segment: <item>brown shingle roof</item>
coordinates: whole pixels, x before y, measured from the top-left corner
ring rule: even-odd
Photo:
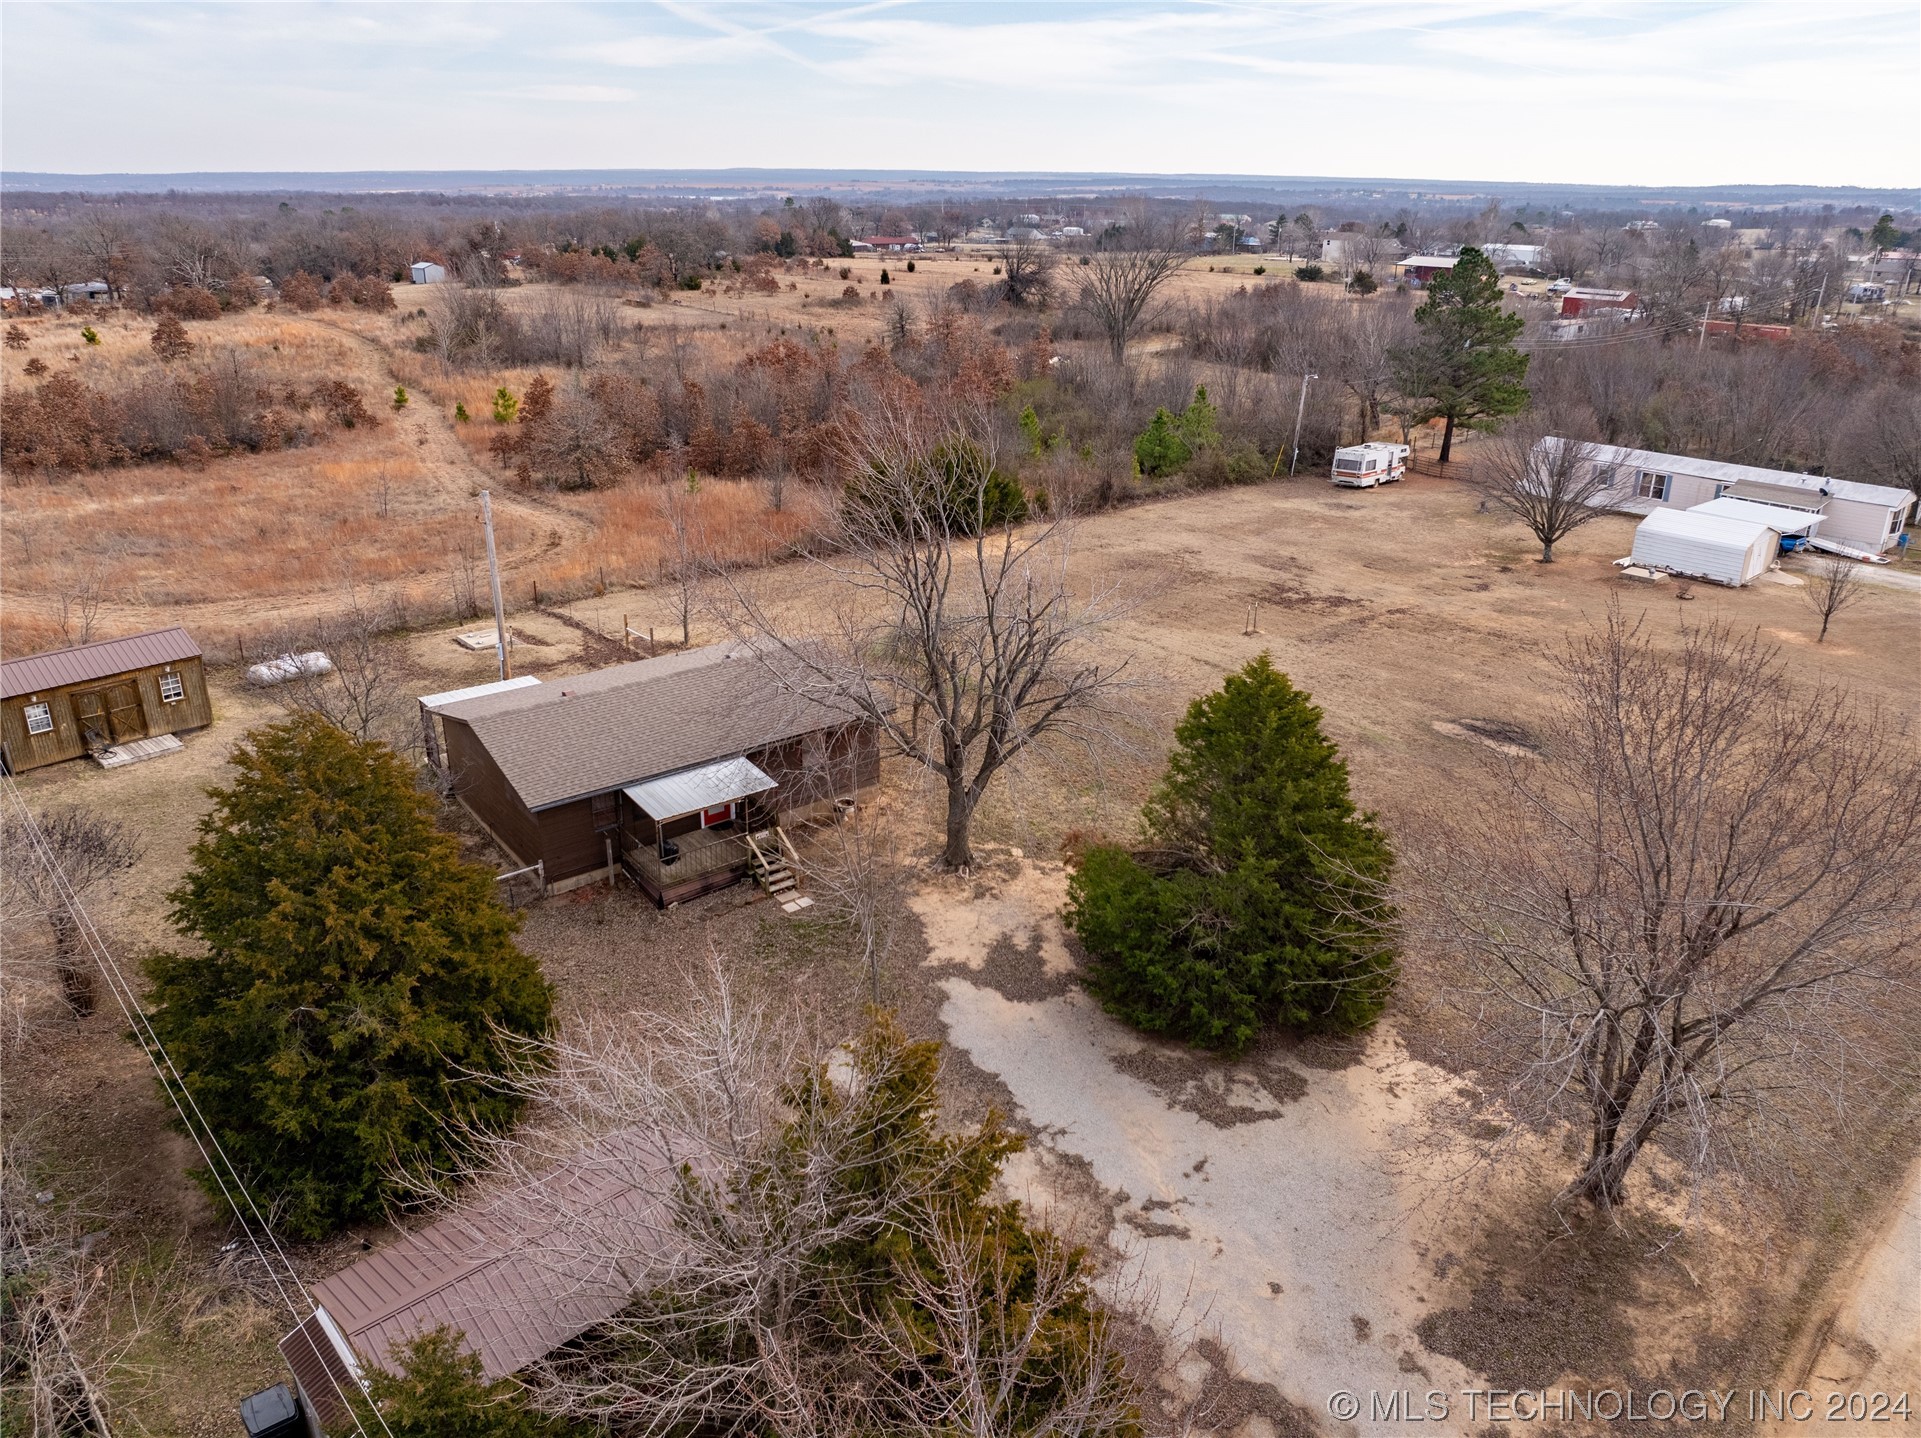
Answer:
[[[449,705],[441,716],[468,725],[529,809],[537,810],[721,758],[741,754],[859,717],[851,706],[794,692],[775,672],[781,660],[740,644],[721,644]]]
[[[153,665],[200,657],[202,652],[183,628],[174,627],[118,639],[100,641],[0,663],[0,698],[8,698],[106,678]]]
[[[632,1266],[665,1259],[672,1250],[670,1197],[677,1183],[672,1164],[642,1152],[631,1135],[615,1135],[524,1188],[506,1190],[391,1243],[312,1286],[312,1298],[353,1351],[359,1365],[391,1368],[397,1350],[413,1338],[444,1325],[460,1330],[488,1380],[514,1373],[618,1312],[631,1297]],[[352,1391],[351,1378],[317,1314],[287,1335],[279,1346],[325,1424],[346,1416],[340,1394]],[[623,1279],[615,1256],[631,1270]]]

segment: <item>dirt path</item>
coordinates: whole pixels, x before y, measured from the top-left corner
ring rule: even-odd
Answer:
[[[1195,1295],[1245,1385],[1274,1397],[1268,1419],[1277,1431],[1386,1435],[1402,1431],[1399,1422],[1362,1410],[1351,1423],[1326,1424],[1336,1393],[1393,1393],[1412,1384],[1456,1392],[1476,1379],[1462,1364],[1428,1350],[1414,1332],[1444,1290],[1428,1254],[1439,1252],[1435,1214],[1417,1210],[1415,1180],[1403,1158],[1408,1136],[1455,1087],[1449,1074],[1412,1059],[1386,1027],[1340,1067],[1306,1067],[1269,1055],[1230,1065],[1143,1038],[1110,1019],[1063,971],[1068,952],[1058,915],[1066,880],[1061,866],[1027,862],[1016,880],[987,895],[926,886],[911,901],[929,940],[929,965],[951,966],[940,1015],[953,1045],[1007,1087],[1020,1117],[1041,1136],[1010,1185],[1031,1205],[1047,1210],[1076,1202],[1063,1171],[1089,1173],[1110,1208],[1093,1219],[1101,1240],[1131,1263],[1155,1293],[1156,1323],[1178,1333],[1184,1295]],[[993,954],[1004,942],[1039,959],[1024,988],[1006,982],[1016,965]]]
[[[557,502],[507,488],[507,477],[480,464],[459,438],[452,419],[438,404],[412,404],[395,414],[406,447],[428,477],[452,500],[489,490],[497,513],[506,514],[518,512],[544,531],[543,541],[538,547],[500,556],[503,570],[519,570],[573,542],[583,542],[592,537],[592,527],[585,519]],[[349,327],[318,320],[330,330],[371,351],[383,371],[392,379],[387,347]]]
[[[1859,1404],[1873,1404],[1873,1394],[1906,1394],[1914,1414],[1908,1422],[1921,1422],[1921,1158],[1907,1172],[1900,1193],[1882,1227],[1832,1289],[1827,1304],[1808,1325],[1809,1337],[1799,1362],[1782,1375],[1782,1387],[1809,1393],[1823,1434],[1886,1433],[1893,1424],[1864,1405],[1849,1413],[1850,1395],[1862,1395]],[[1783,1422],[1762,1430],[1769,1435],[1806,1432],[1807,1423]]]

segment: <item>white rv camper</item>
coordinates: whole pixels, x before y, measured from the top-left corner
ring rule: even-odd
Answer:
[[[1698,509],[1683,511],[1660,509],[1647,516],[1637,528],[1632,549],[1632,563],[1645,569],[1701,579],[1734,587],[1744,585],[1773,566],[1780,548],[1780,531],[1756,520],[1702,512]]]
[[[1410,454],[1410,446],[1380,442],[1369,442],[1358,445],[1336,448],[1331,480],[1336,486],[1366,488],[1403,479]]]

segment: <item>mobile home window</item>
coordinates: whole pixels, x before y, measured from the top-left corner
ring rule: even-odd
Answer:
[[[181,677],[178,673],[167,672],[161,676],[159,682],[159,691],[162,701],[170,704],[184,700],[184,685]]]
[[[33,703],[25,706],[23,711],[28,735],[37,735],[51,732],[54,727],[49,703]]]
[[[1668,496],[1672,477],[1668,474],[1640,471],[1637,478],[1637,493],[1639,497],[1664,501]]]

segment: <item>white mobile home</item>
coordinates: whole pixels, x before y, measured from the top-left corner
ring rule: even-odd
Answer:
[[[1646,516],[1662,509],[1687,510],[1725,496],[1820,515],[1820,538],[1879,554],[1893,546],[1915,509],[1916,497],[1911,490],[1616,446],[1591,445],[1592,463],[1612,475],[1609,488],[1592,501],[1598,506]],[[1564,441],[1549,436],[1539,444],[1553,448]]]
[[[1695,511],[1656,510],[1637,526],[1632,552],[1633,563],[1646,569],[1691,577],[1737,587],[1765,572],[1774,564],[1781,538],[1777,530],[1753,520]]]

